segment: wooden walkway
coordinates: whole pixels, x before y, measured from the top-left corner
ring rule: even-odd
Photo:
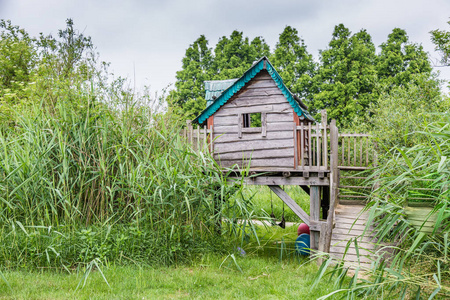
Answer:
[[[370,266],[370,261],[367,256],[372,256],[375,251],[375,240],[372,233],[369,231],[374,229],[370,226],[368,232],[367,230],[363,238],[361,236],[364,231],[368,217],[368,212],[360,213],[364,207],[363,205],[338,205],[335,210],[334,227],[332,234],[330,252],[331,256],[337,259],[342,259],[348,243],[351,239],[352,241],[346,252],[345,259],[346,265],[350,266],[358,264],[358,259],[362,266]],[[354,240],[356,237],[359,250],[359,259],[356,253]]]

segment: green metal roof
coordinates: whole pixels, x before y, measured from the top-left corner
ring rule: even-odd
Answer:
[[[215,99],[217,99],[223,92],[225,90],[235,83],[238,79],[237,78],[235,79],[222,80],[208,81],[204,81],[205,89],[206,93],[205,94],[205,99],[207,102],[207,107],[213,103]]]
[[[302,108],[300,103],[295,99],[293,94],[289,91],[282,81],[281,77],[266,57],[262,57],[260,60],[253,64],[253,65],[250,69],[246,71],[242,77],[238,79],[232,79],[228,82],[235,81],[229,85],[213,102],[209,104],[193,122],[201,125],[233,96],[238,92],[252,79],[262,70],[266,69],[296,113],[301,119],[305,118],[314,122],[314,120],[305,109]],[[218,83],[218,86],[225,86],[224,81],[219,81],[222,83]],[[205,90],[206,88],[206,81],[205,83]]]

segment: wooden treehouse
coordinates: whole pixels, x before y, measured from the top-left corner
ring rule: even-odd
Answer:
[[[366,217],[363,215],[350,231],[351,226],[363,207],[365,197],[358,193],[352,192],[368,188],[361,186],[364,176],[354,176],[355,171],[361,172],[374,163],[374,157],[371,153],[368,136],[363,134],[339,134],[334,119],[328,125],[326,111],[322,111],[321,120],[316,121],[309,113],[304,103],[285,86],[280,76],[265,56],[258,61],[238,79],[205,82],[207,107],[192,123],[188,122],[185,136],[197,149],[206,142],[216,161],[224,168],[236,166],[235,179],[247,174],[243,181],[250,185],[266,185],[283,201],[290,207],[301,220],[311,227],[311,247],[333,254],[337,257],[342,256],[347,239],[361,234]],[[310,195],[310,211],[308,215],[280,186],[282,185],[298,185]],[[363,245],[370,251],[374,248],[367,243]],[[361,243],[368,242],[371,238],[364,238]],[[198,124],[197,128],[193,129],[193,124]],[[339,185],[344,177],[344,184]]]

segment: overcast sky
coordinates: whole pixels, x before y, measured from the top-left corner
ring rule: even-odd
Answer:
[[[430,53],[433,60],[438,60],[439,56],[434,50],[434,46],[431,42],[429,32],[434,29],[442,29],[449,30],[450,0],[308,0],[260,0],[256,1],[216,0],[158,0],[127,0],[96,1],[80,0],[0,0],[0,19],[8,19],[26,30],[32,35],[43,33],[56,35],[58,29],[64,28],[66,18],[72,18],[76,28],[92,38],[102,60],[111,62],[111,70],[118,76],[129,77],[139,89],[144,85],[150,85],[153,92],[158,91],[167,86],[174,83],[176,72],[181,69],[181,61],[188,46],[203,33],[209,41],[210,47],[214,47],[221,36],[229,36],[233,30],[239,30],[251,39],[261,35],[273,49],[286,24],[296,28],[308,47],[308,51],[317,59],[319,49],[326,49],[335,25],[342,23],[353,32],[366,28],[377,47],[387,39],[387,35],[396,27],[405,29],[411,41],[422,44],[425,50]],[[441,71],[441,78],[450,79],[450,67],[436,69]]]

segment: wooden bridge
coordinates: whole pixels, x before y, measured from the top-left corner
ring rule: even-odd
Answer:
[[[220,162],[224,156],[225,160],[224,167],[231,167],[228,162],[231,156],[233,163],[240,157],[242,162],[228,180],[241,180],[244,173],[244,183],[250,185],[266,185],[305,223],[309,225],[311,230],[311,248],[329,253],[336,258],[342,257],[348,241],[353,238],[358,237],[359,246],[363,249],[361,255],[370,255],[375,249],[373,235],[369,233],[364,237],[359,237],[366,225],[367,215],[361,212],[365,205],[366,195],[373,187],[363,185],[370,169],[377,164],[377,158],[374,150],[375,146],[372,142],[368,134],[339,133],[334,119],[328,126],[326,112],[322,112],[321,124],[304,123],[300,121],[294,123],[291,130],[294,142],[291,164],[283,157],[282,167],[261,167],[257,164],[251,165],[253,152],[245,152],[243,148],[237,147],[235,152],[215,153],[217,144],[225,143],[220,140],[221,133],[214,132],[213,127],[193,128],[189,121],[183,133],[188,142],[192,144],[195,150],[207,149],[214,154],[215,159]],[[308,214],[279,186],[283,185],[298,185],[310,195],[310,210]],[[357,261],[354,246],[350,245],[345,258],[347,262]],[[272,151],[274,156],[265,157],[266,160],[277,159],[276,152]],[[360,263],[366,263],[368,259],[360,258]],[[273,150],[277,150],[277,145],[271,144]]]

